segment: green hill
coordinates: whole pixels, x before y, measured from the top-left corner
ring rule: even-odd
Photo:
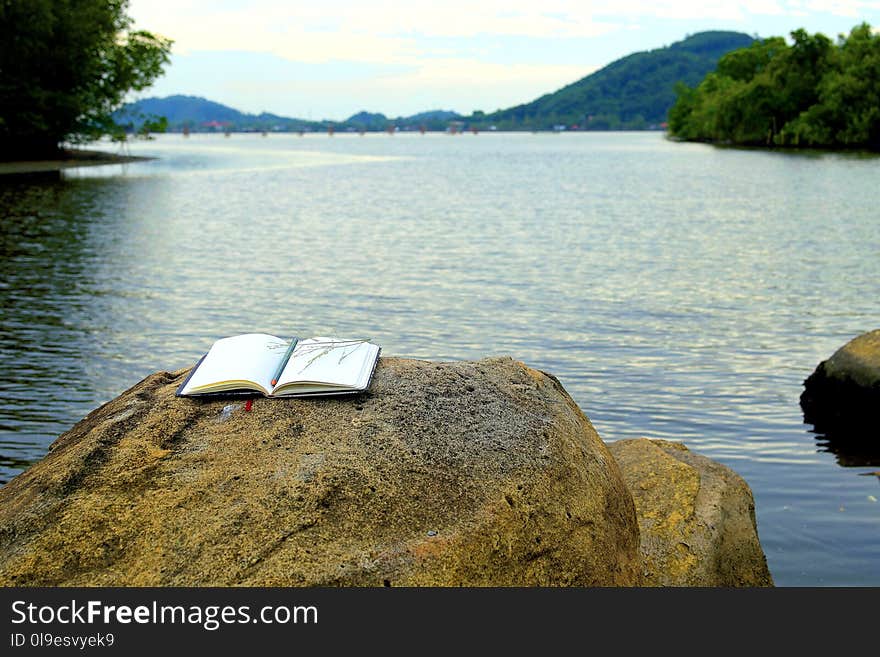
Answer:
[[[366,111],[362,111],[346,119],[345,123],[360,129],[374,131],[378,131],[385,130],[389,124],[389,120],[383,113],[370,113]]]
[[[430,130],[444,130],[451,119],[461,118],[456,113],[440,110],[425,112],[408,117],[388,118],[384,114],[362,111],[341,122],[328,120],[314,121],[285,117],[268,113],[248,114],[219,103],[195,96],[175,95],[162,98],[146,98],[126,105],[113,115],[114,120],[121,125],[137,130],[146,117],[166,117],[168,131],[179,132],[185,128],[193,132],[220,131],[226,130],[251,132],[266,131],[325,131],[332,125],[336,130],[349,131],[383,131],[395,126],[401,129],[416,130],[424,127]]]
[[[153,116],[166,117],[169,131],[180,131],[186,128],[194,132],[216,130],[249,131],[291,131],[317,129],[324,127],[322,123],[289,118],[267,113],[262,113],[258,115],[243,113],[233,108],[197,96],[174,95],[163,98],[146,98],[126,105],[114,115],[114,120],[121,125],[131,125],[136,128],[141,122],[143,117]]]
[[[590,130],[640,129],[656,127],[667,120],[667,113],[676,100],[675,86],[679,81],[694,87],[709,72],[714,70],[720,57],[730,51],[750,45],[754,38],[742,33],[725,31],[710,31],[696,34],[664,48],[631,54],[553,93],[545,95],[529,103],[483,115],[477,113],[467,121],[484,128],[493,125],[502,130],[532,129],[536,130],[551,129],[555,126],[577,127]]]

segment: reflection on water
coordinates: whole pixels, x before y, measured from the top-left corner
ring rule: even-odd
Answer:
[[[96,219],[125,201],[113,198],[119,188],[108,181],[93,181],[71,194],[69,189],[50,178],[40,177],[40,182],[4,184],[0,188],[3,228],[0,244],[4,278],[0,292],[0,306],[3,310],[3,330],[0,334],[0,350],[5,364],[3,374],[3,405],[0,411],[0,429],[4,433],[2,467],[17,468],[42,456],[49,440],[82,416],[82,406],[95,401],[90,373],[95,364],[80,356],[89,352],[88,343],[100,338],[103,288],[94,279],[95,263],[104,256],[92,239]]]
[[[846,467],[864,467],[880,465],[880,447],[836,441],[832,436],[824,436],[817,436],[817,444],[820,451],[833,453],[839,466]]]
[[[816,443],[819,451],[833,454],[841,467],[859,467],[880,466],[880,444],[877,440],[878,429],[862,424],[852,426],[840,425],[832,427],[820,425],[813,425],[812,431],[815,435]]]
[[[876,160],[824,154],[814,157],[667,143],[658,134],[484,135],[252,137],[168,136],[132,150],[160,158],[151,162],[79,169],[53,179],[0,179],[0,259],[2,263],[0,338],[0,479],[6,480],[43,455],[51,441],[92,409],[152,372],[190,366],[219,337],[248,332],[359,335],[383,346],[383,353],[433,359],[469,359],[506,353],[557,375],[606,440],[643,436],[680,440],[739,471],[754,489],[760,534],[775,580],[781,584],[880,584],[880,510],[874,478],[875,460],[855,458],[836,438],[821,452],[797,405],[802,382],[819,361],[857,334],[880,325],[876,282],[880,276],[880,170]]]

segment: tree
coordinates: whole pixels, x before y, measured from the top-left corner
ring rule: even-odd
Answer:
[[[821,34],[811,35],[802,29],[791,32],[792,46],[777,36],[721,57],[716,72],[710,73],[695,89],[681,85],[677,88],[678,100],[669,113],[671,133],[682,139],[720,141],[738,144],[860,148],[880,149],[880,37],[865,23],[854,28],[848,37],[841,35],[836,45]]]
[[[171,41],[144,31],[134,30],[127,14],[128,0],[0,0],[0,159],[15,159],[43,157],[55,154],[63,142],[84,143],[108,134],[118,134],[119,128],[109,115],[122,104],[127,93],[147,88],[161,73],[169,58]]]
[[[804,112],[786,128],[786,143],[809,145],[836,143],[847,146],[866,146],[874,150],[880,150],[880,36],[874,34],[867,23],[854,27],[848,38],[842,35],[838,39],[838,50],[819,86],[819,102]]]
[[[750,81],[767,67],[775,55],[783,51],[788,47],[782,37],[773,37],[766,39],[754,41],[750,46],[729,52],[719,59],[716,74],[745,82]]]

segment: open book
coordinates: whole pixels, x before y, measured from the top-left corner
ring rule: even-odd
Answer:
[[[193,369],[187,379],[177,390],[177,396],[192,396],[222,393],[258,392],[270,397],[351,393],[363,391],[369,386],[381,348],[364,340],[347,340],[325,337],[308,338],[297,342],[291,353],[289,348],[292,342],[266,334],[245,334],[218,340]]]

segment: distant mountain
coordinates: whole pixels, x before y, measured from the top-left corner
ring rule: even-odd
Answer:
[[[434,110],[416,114],[406,118],[405,120],[409,122],[414,122],[447,121],[459,119],[462,117],[454,111]]]
[[[693,87],[715,68],[720,57],[730,51],[748,46],[755,40],[747,34],[725,31],[700,32],[664,48],[631,54],[553,93],[545,95],[532,102],[489,114],[476,113],[468,120],[483,127],[493,125],[500,129],[551,129],[555,126],[577,127],[590,130],[643,129],[658,126],[666,121],[668,111],[675,102],[675,84],[681,81]]]
[[[313,121],[284,117],[268,113],[246,114],[232,108],[200,97],[177,95],[164,98],[146,98],[125,106],[114,115],[116,122],[137,129],[145,116],[163,116],[167,118],[169,131],[322,131],[332,127],[338,131],[382,131],[395,128],[402,130],[445,130],[451,121],[461,121],[465,128],[512,130],[584,129],[589,130],[642,129],[656,128],[665,122],[668,111],[675,102],[675,84],[680,81],[694,88],[715,67],[720,57],[730,51],[748,46],[755,40],[742,32],[710,31],[696,34],[664,48],[631,54],[553,93],[545,95],[529,103],[492,113],[476,112],[468,118],[451,111],[433,110],[406,117],[389,118],[382,113],[358,112],[344,121]]]
[[[419,113],[408,117],[399,117],[391,119],[381,113],[373,113],[362,111],[350,117],[340,125],[344,128],[357,127],[355,128],[371,131],[377,131],[386,130],[390,127],[395,127],[403,129],[445,130],[450,120],[461,119],[460,115],[452,111],[438,110],[434,110]]]
[[[365,111],[361,111],[347,119],[344,123],[360,129],[369,130],[385,130],[389,124],[388,118],[383,113],[370,113]]]
[[[131,124],[136,128],[142,120],[141,116],[165,116],[168,121],[168,131],[180,131],[186,128],[193,132],[230,130],[235,131],[290,131],[320,129],[324,127],[324,123],[293,119],[264,112],[258,115],[243,113],[233,108],[196,96],[175,95],[163,98],[146,98],[126,105],[114,114],[114,120],[123,125]]]
[[[239,111],[216,102],[193,96],[176,95],[163,98],[146,98],[133,104],[134,108],[145,114],[153,114],[166,117],[170,124],[189,122],[193,123],[220,122],[237,122],[242,120],[246,115]]]
[[[415,130],[423,128],[430,130],[445,130],[450,119],[460,118],[458,114],[450,111],[436,110],[405,117],[391,119],[380,113],[359,112],[343,122],[326,121],[314,121],[285,117],[269,113],[248,114],[222,104],[199,97],[182,95],[175,95],[163,98],[146,98],[126,105],[113,115],[118,124],[137,130],[145,118],[153,116],[167,118],[169,131],[178,132],[187,129],[192,132],[217,131],[326,131],[330,126],[339,131],[386,131],[389,127],[407,130]]]

